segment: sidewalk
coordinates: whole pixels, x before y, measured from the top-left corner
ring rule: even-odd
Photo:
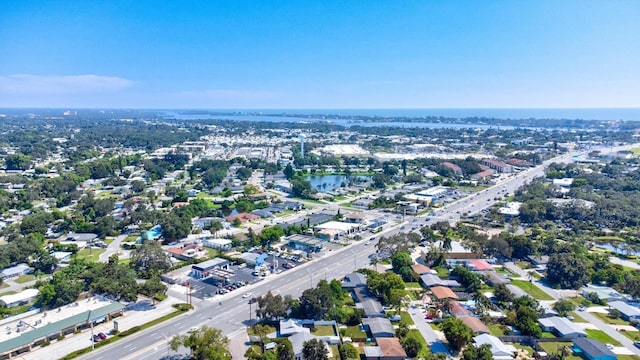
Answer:
[[[52,341],[49,346],[35,348],[30,352],[22,354],[13,358],[23,360],[58,359],[74,351],[82,349],[91,346],[92,342],[91,337],[91,330],[87,329],[80,333],[67,335],[63,341]],[[169,296],[167,299],[160,303],[156,304],[155,310],[145,306],[138,306],[139,310],[134,309],[130,310],[125,310],[124,315],[114,319],[118,324],[119,331],[121,332],[136,326],[142,325],[152,320],[171,313],[176,310],[172,305],[185,302]],[[113,328],[113,320],[94,326],[93,333],[96,334],[101,332],[108,334]]]

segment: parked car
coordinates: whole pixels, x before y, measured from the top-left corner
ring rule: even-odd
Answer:
[[[103,340],[106,339],[107,339],[107,335],[105,333],[101,332],[99,333],[98,334],[99,338]]]
[[[101,339],[98,334],[94,334],[92,338],[93,342],[97,342],[101,341]]]

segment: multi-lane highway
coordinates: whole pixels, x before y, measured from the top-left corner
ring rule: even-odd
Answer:
[[[339,278],[356,269],[369,266],[369,254],[375,252],[375,246],[361,243],[336,251],[332,251],[329,256],[318,259],[277,275],[272,275],[264,281],[253,286],[224,296],[213,300],[195,301],[196,310],[169,322],[161,324],[134,336],[127,338],[88,354],[84,359],[159,359],[166,354],[166,342],[165,337],[189,330],[193,326],[207,325],[218,328],[228,335],[244,328],[249,320],[249,305],[247,299],[242,299],[242,294],[247,291],[251,291],[256,297],[262,295],[270,290],[275,293],[297,297],[306,289],[316,285],[318,281],[325,278],[329,280]]]
[[[178,318],[146,330],[88,354],[82,359],[159,359],[167,354],[166,338],[204,324],[218,328],[228,335],[243,329],[249,319],[250,307],[246,299],[241,298],[244,291],[251,291],[256,297],[264,294],[270,290],[275,293],[297,297],[306,289],[316,285],[321,278],[329,280],[339,278],[356,269],[369,266],[369,255],[375,252],[375,246],[366,242],[360,242],[345,248],[331,252],[325,256],[280,274],[271,276],[265,280],[241,292],[227,294],[220,299],[196,301],[196,309],[189,313]],[[473,196],[449,204],[438,210],[435,216],[430,216],[425,223],[423,217],[416,220],[417,225],[429,224],[440,220],[457,221],[463,213],[474,213],[492,205],[498,196],[502,197],[506,193],[512,194],[520,186],[531,179],[544,174],[544,169],[552,162],[571,162],[578,153],[571,153],[551,159],[539,166],[513,175],[508,179]],[[385,231],[384,235],[388,236],[401,231],[409,231],[413,223],[405,222]]]

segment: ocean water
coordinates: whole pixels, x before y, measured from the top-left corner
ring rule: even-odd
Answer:
[[[540,108],[536,109],[518,108],[481,108],[477,109],[212,109],[211,113],[223,114],[229,118],[260,117],[272,115],[304,115],[293,121],[299,121],[315,119],[320,120],[326,120],[335,117],[367,116],[372,117],[409,117],[413,118],[426,117],[465,118],[478,117],[502,119],[563,119],[640,121],[640,108],[560,108],[548,109]],[[191,116],[201,116],[202,115],[187,115]]]

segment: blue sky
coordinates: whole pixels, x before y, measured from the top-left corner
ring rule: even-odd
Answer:
[[[253,108],[551,108],[640,107],[640,1],[516,1],[348,1],[240,1],[116,1],[22,1],[0,0],[0,107]]]

